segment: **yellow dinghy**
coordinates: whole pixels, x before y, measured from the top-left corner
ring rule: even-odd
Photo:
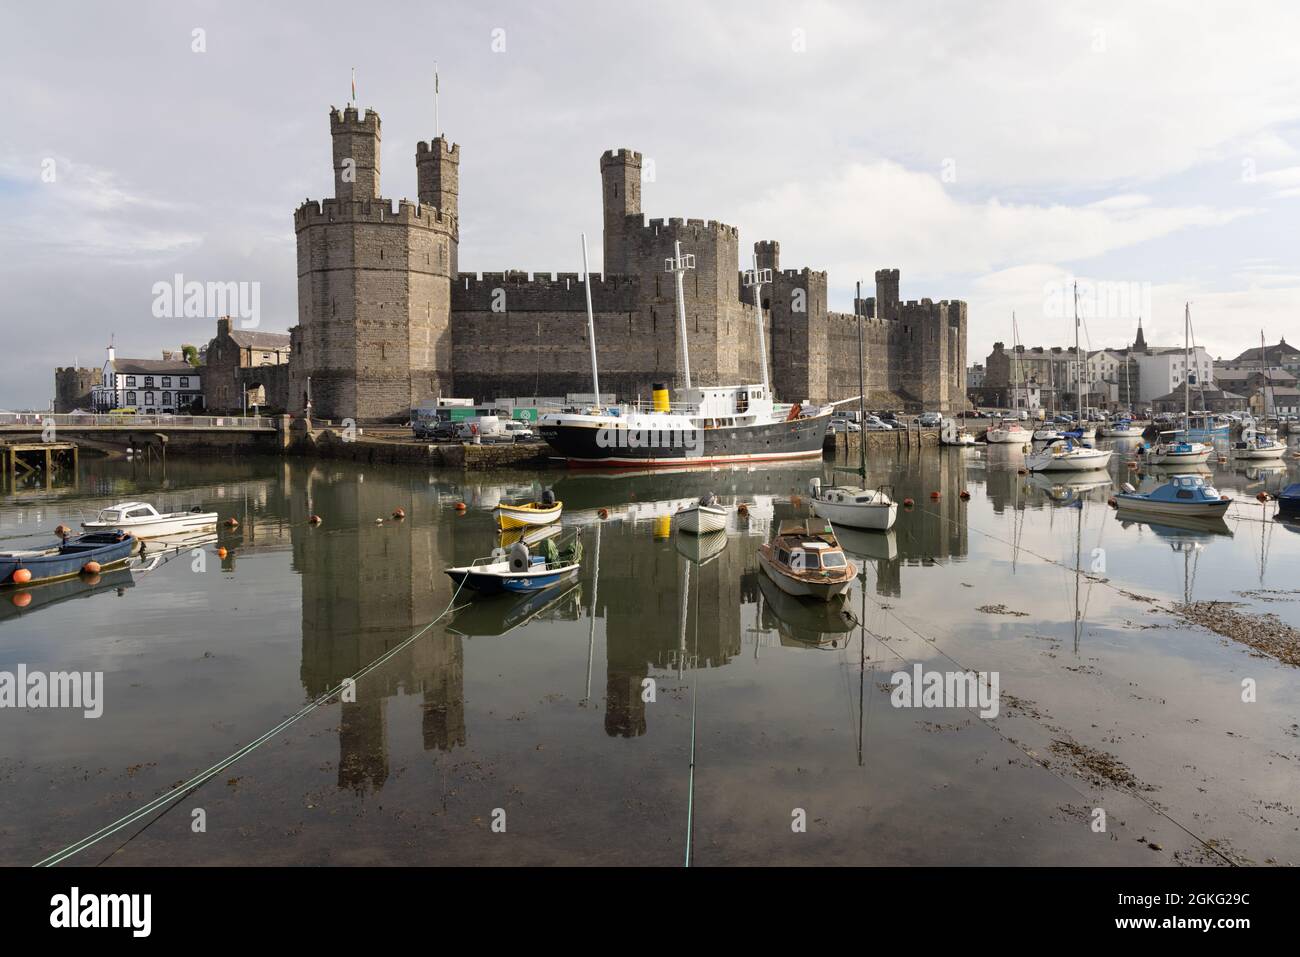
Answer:
[[[541,501],[518,504],[499,504],[493,510],[498,529],[503,531],[533,526],[544,526],[560,521],[563,503],[556,500],[553,491],[547,489],[543,492]]]

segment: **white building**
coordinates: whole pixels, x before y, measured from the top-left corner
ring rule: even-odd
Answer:
[[[102,383],[91,390],[95,412],[131,408],[140,413],[187,413],[201,411],[203,406],[199,369],[183,359],[117,359],[114,348],[110,345],[102,376]]]
[[[1193,374],[1192,385],[1193,389],[1200,385],[1210,388],[1213,382],[1214,367],[1212,359],[1203,347],[1197,346],[1191,352],[1190,363],[1182,347],[1153,348],[1146,351],[1132,353],[1139,370],[1139,391],[1138,398],[1141,403],[1149,403],[1158,398],[1167,395],[1183,385],[1189,371]]]

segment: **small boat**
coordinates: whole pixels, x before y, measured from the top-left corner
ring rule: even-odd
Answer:
[[[543,544],[543,554],[534,555],[526,544],[518,541],[507,549],[495,548],[491,555],[476,560],[469,565],[450,568],[445,571],[458,587],[462,584],[483,594],[516,593],[539,591],[577,575],[581,564],[582,550],[579,528],[573,527],[574,536],[561,548],[554,538],[547,538]]]
[[[1061,437],[1060,431],[1054,428],[1045,426],[1037,429],[1033,432],[1033,440],[1036,442],[1051,442]]]
[[[1224,421],[1219,421],[1217,417],[1205,414],[1199,415],[1193,414],[1188,419],[1186,433],[1191,438],[1210,438],[1229,435],[1230,425]]]
[[[1103,426],[1099,429],[1099,435],[1104,438],[1140,438],[1144,430],[1127,419],[1122,419]]]
[[[995,444],[1027,444],[1032,441],[1032,433],[1022,427],[1015,421],[1005,421],[996,426],[990,426],[986,432],[986,441]]]
[[[1266,435],[1257,435],[1252,439],[1239,441],[1232,444],[1230,450],[1235,458],[1245,460],[1259,460],[1280,459],[1284,457],[1287,450],[1287,444]]]
[[[502,530],[498,531],[497,542],[498,547],[505,549],[520,541],[531,548],[546,540],[559,534],[562,530],[562,526],[558,524],[541,526],[521,526],[517,528]]]
[[[1089,471],[1106,468],[1109,464],[1112,454],[1110,450],[1101,450],[1080,444],[1068,437],[1051,441],[1047,446],[1026,456],[1026,466],[1031,472],[1054,471]]]
[[[120,503],[99,511],[96,520],[81,523],[83,529],[89,532],[108,531],[122,529],[141,539],[180,535],[216,527],[218,517],[217,512],[203,512],[197,507],[187,512],[159,513],[151,504],[133,501]]]
[[[1136,514],[1167,516],[1183,516],[1195,518],[1211,518],[1222,517],[1229,508],[1230,500],[1223,496],[1198,473],[1173,476],[1169,481],[1146,493],[1138,492],[1126,482],[1123,490],[1116,495],[1118,511]]]
[[[1287,486],[1277,495],[1278,509],[1281,514],[1293,517],[1300,517],[1300,483],[1294,483]]]
[[[710,492],[702,496],[696,503],[680,508],[676,513],[676,524],[680,532],[695,535],[706,534],[726,530],[728,510],[718,504],[717,496]]]
[[[540,501],[517,504],[501,503],[494,507],[493,512],[498,529],[503,530],[515,529],[527,526],[541,526],[553,524],[559,521],[562,511],[563,503],[556,500],[552,490],[545,489]]]
[[[136,537],[120,529],[109,532],[91,532],[44,549],[24,550],[0,552],[0,587],[43,582],[73,577],[83,572],[88,564],[95,562],[101,570],[126,561],[130,558],[137,544]],[[18,581],[15,577],[23,569],[31,575],[26,581]]]
[[[964,427],[964,417],[961,425],[950,419],[945,419],[940,434],[940,444],[947,446],[972,446],[976,444],[975,434]]]
[[[809,482],[809,493],[813,514],[835,524],[856,528],[883,531],[892,527],[897,517],[898,505],[883,487],[873,490],[862,488],[831,486],[822,487],[820,478],[813,477]]]
[[[807,597],[828,601],[843,594],[856,574],[856,568],[846,557],[829,524],[787,520],[781,522],[774,541],[760,545],[758,555],[760,567],[784,593],[797,597]]]
[[[1148,464],[1159,466],[1202,464],[1207,463],[1214,450],[1210,445],[1171,438],[1163,438],[1152,445],[1139,447],[1137,452],[1142,455]],[[1177,432],[1162,432],[1160,436],[1174,436]]]

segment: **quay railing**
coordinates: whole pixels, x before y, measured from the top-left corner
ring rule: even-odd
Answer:
[[[110,413],[0,413],[0,428],[19,429],[42,429],[52,425],[56,428],[65,427],[191,428],[267,429],[275,429],[275,419],[263,416],[204,416],[168,414]]]

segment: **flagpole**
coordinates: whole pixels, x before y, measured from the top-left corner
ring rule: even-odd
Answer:
[[[355,105],[356,99],[356,86],[355,65],[351,69],[351,105]]]
[[[439,117],[438,95],[439,93],[439,79],[437,67],[437,61],[435,61],[435,86],[434,97],[435,119],[435,137],[441,137],[441,132]]]

